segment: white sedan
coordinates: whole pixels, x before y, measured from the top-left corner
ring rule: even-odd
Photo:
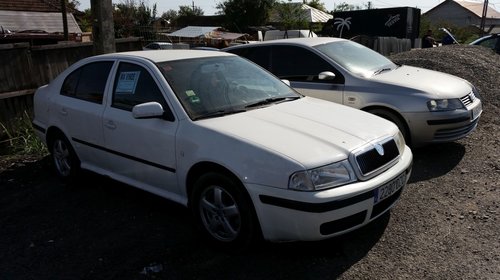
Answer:
[[[233,246],[245,245],[259,237],[272,241],[319,240],[345,233],[365,225],[391,208],[398,199],[410,175],[412,155],[397,127],[390,122],[370,114],[340,105],[300,95],[281,81],[247,60],[228,53],[185,50],[173,50],[109,54],[87,58],[72,65],[49,84],[38,88],[34,98],[34,127],[51,152],[56,172],[62,179],[71,182],[81,168],[101,174],[179,203],[190,208],[197,224],[210,240]]]

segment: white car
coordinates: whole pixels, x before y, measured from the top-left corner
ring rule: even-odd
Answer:
[[[390,122],[370,114],[344,106],[300,95],[281,81],[251,62],[229,53],[186,50],[173,50],[168,52],[160,51],[117,53],[86,58],[72,65],[49,84],[38,88],[34,98],[34,127],[51,152],[57,174],[66,181],[77,176],[80,168],[95,172],[169,199],[191,208],[197,223],[209,239],[231,246],[243,245],[261,236],[270,241],[319,240],[345,233],[365,225],[391,208],[398,199],[410,175],[412,155],[397,127]]]
[[[342,104],[369,112],[394,122],[404,135],[407,143],[415,147],[433,143],[454,141],[467,136],[477,127],[482,111],[482,103],[474,86],[465,80],[445,73],[414,67],[396,64],[380,54],[362,45],[345,39],[319,37],[321,38],[300,38],[277,40],[230,47],[222,50],[242,56],[260,65],[280,78],[289,80],[292,87],[302,94]]]

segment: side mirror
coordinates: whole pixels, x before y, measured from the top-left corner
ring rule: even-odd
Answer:
[[[146,102],[148,103],[144,103],[136,105],[132,108],[132,113],[133,117],[137,119],[158,118],[162,118],[164,114],[164,110],[162,106],[162,105],[157,102]]]
[[[290,81],[285,79],[282,79],[281,81],[288,86],[291,86]]]
[[[333,72],[328,71],[324,71],[324,72],[319,73],[318,77],[320,81],[321,80],[334,80],[336,76]]]

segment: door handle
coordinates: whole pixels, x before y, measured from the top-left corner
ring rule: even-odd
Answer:
[[[64,116],[68,115],[68,113],[66,109],[67,108],[61,108],[59,112],[60,114]]]
[[[114,122],[110,120],[106,122],[105,125],[107,128],[112,129],[116,129],[116,126]]]

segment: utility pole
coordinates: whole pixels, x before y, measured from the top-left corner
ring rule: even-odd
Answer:
[[[488,6],[488,0],[485,0],[484,3],[482,14],[480,26],[481,34],[484,35],[485,31],[485,23],[487,14]]]
[[[95,55],[108,53],[112,53],[116,51],[114,33],[113,11],[112,0],[91,0],[91,10],[94,20],[93,19],[92,30],[94,53]]]
[[[64,41],[68,41],[69,39],[68,29],[67,14],[66,4],[67,0],[61,0],[61,10],[63,23],[63,27]]]

